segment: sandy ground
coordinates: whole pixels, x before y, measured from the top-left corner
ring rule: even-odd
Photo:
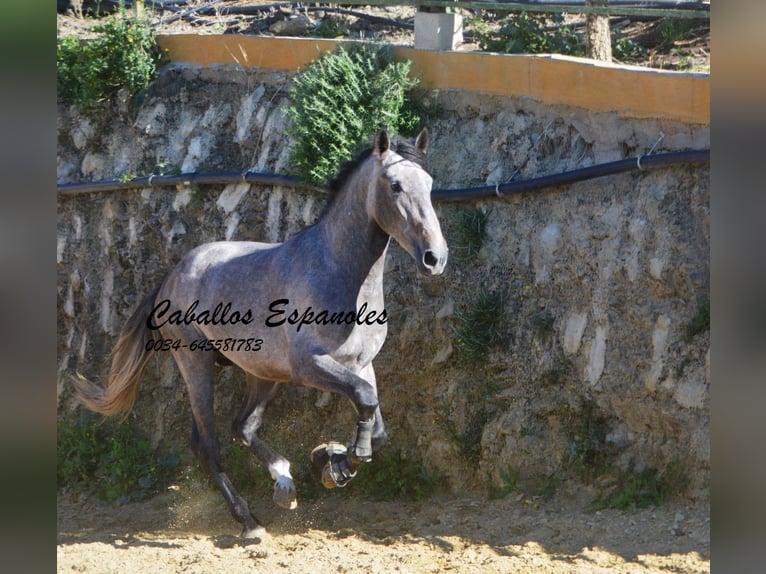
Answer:
[[[374,502],[343,492],[334,492],[318,500],[304,502],[294,511],[278,509],[268,499],[251,506],[266,526],[270,535],[257,543],[238,538],[238,525],[231,519],[219,494],[202,486],[168,493],[143,502],[119,505],[100,502],[94,497],[58,496],[58,572],[119,573],[131,572],[182,573],[307,572],[313,574],[357,572],[376,573],[484,572],[489,573],[533,572],[546,573],[644,573],[655,572],[692,573],[710,572],[709,509],[706,504],[670,503],[662,507],[630,512],[608,510],[585,513],[583,501],[565,497],[544,502],[513,493],[500,501],[474,496],[434,498],[419,502]]]

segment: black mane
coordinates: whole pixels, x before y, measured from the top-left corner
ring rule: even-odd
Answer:
[[[351,175],[372,153],[372,148],[368,148],[351,160],[344,162],[335,176],[328,182],[327,186],[332,196],[336,196],[338,191],[341,189]],[[426,156],[410,141],[399,136],[394,136],[391,140],[391,150],[403,157],[405,159],[413,162],[425,169]]]

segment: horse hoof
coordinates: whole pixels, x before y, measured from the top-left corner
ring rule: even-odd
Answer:
[[[325,466],[329,460],[329,455],[327,451],[328,445],[324,443],[314,448],[311,453],[311,458],[312,466],[316,474],[321,475]]]
[[[280,507],[291,510],[297,508],[297,500],[296,489],[293,481],[286,477],[279,477],[276,481],[274,487],[273,500]]]
[[[249,540],[255,542],[261,542],[265,540],[268,535],[264,527],[260,525],[257,525],[253,527],[244,527],[241,533],[241,538]]]
[[[332,489],[336,488],[337,484],[332,475],[331,466],[329,462],[322,470],[321,481],[323,485],[326,489]]]
[[[330,452],[345,448],[335,443],[331,443],[331,445],[326,444],[322,444],[314,448],[311,453],[312,466],[315,472],[321,479],[323,486],[328,489],[333,489],[337,486],[330,474]]]
[[[315,470],[321,473],[321,481],[324,487],[328,489],[333,489],[337,487],[344,487],[357,474],[348,467],[347,448],[339,443],[321,444],[313,450],[311,454],[312,464]]]

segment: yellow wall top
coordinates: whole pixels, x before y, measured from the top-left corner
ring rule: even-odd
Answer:
[[[688,123],[709,125],[710,119],[710,75],[660,71],[646,68],[619,66],[586,59],[563,56],[511,55],[474,52],[437,52],[404,47],[394,47],[394,56],[399,59],[408,59],[412,61],[411,73],[420,78],[422,87],[433,89],[462,89],[500,96],[524,96],[543,103],[567,105],[599,112],[615,112],[629,117],[670,119]],[[317,38],[293,38],[238,35],[163,35],[156,39],[170,61],[202,66],[223,65],[239,65],[246,69],[257,68],[295,72],[304,67],[324,52],[333,50],[343,42]]]

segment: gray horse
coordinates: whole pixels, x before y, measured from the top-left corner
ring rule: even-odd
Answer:
[[[275,481],[274,500],[280,507],[295,508],[296,494],[289,462],[257,436],[265,409],[282,381],[346,395],[354,406],[359,420],[348,448],[337,443],[319,445],[311,454],[326,487],[344,486],[355,476],[357,467],[383,446],[387,438],[379,406],[373,363],[388,333],[382,282],[386,252],[392,236],[413,257],[420,272],[429,276],[443,273],[449,252],[429,196],[433,180],[424,168],[429,136],[424,129],[412,143],[381,130],[374,136],[373,147],[348,164],[329,186],[334,194],[319,221],[281,244],[227,241],[204,244],[189,252],[135,311],[122,330],[112,352],[106,389],[79,376],[74,382],[80,401],[91,410],[107,415],[127,415],[132,408],[145,367],[155,351],[170,351],[187,386],[193,418],[192,448],[226,500],[232,514],[243,526],[242,537],[260,538],[264,531],[221,467],[218,441],[214,433],[213,389],[215,364],[235,364],[246,372],[248,394],[233,424],[234,435],[248,445]]]

